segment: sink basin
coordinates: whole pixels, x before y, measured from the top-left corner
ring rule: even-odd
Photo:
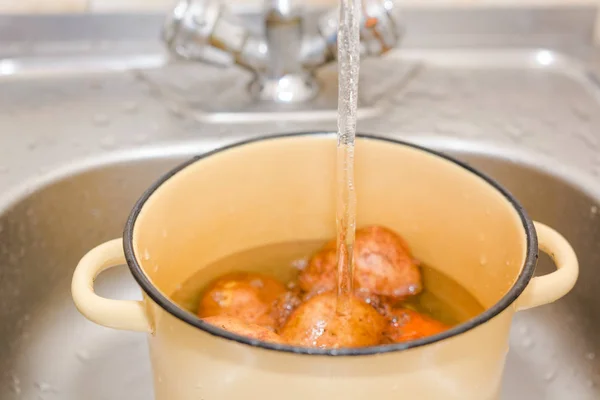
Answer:
[[[69,173],[47,182],[0,213],[0,303],[0,396],[4,399],[35,398],[72,400],[139,399],[151,399],[151,381],[145,335],[108,329],[90,323],[78,313],[70,299],[70,282],[74,266],[85,252],[101,242],[120,236],[127,215],[134,202],[146,187],[160,175],[203,148],[190,145],[187,155],[173,148],[163,148],[160,158],[150,153],[142,157],[133,152],[72,168]],[[574,290],[557,303],[519,314],[513,328],[504,385],[504,399],[597,399],[600,395],[600,349],[599,322],[595,316],[600,315],[600,255],[596,247],[600,240],[600,200],[565,174],[557,175],[549,167],[521,161],[510,152],[505,155],[491,153],[484,148],[432,140],[428,145],[455,156],[485,171],[505,185],[524,205],[532,217],[557,229],[569,239],[580,258],[581,277]],[[116,298],[140,298],[140,291],[124,266],[102,274],[97,283],[98,292]],[[547,259],[541,259],[537,271],[538,275],[550,271],[552,267]]]

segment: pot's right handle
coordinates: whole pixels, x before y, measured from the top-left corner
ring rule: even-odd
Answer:
[[[546,275],[533,278],[530,282],[517,302],[517,310],[523,310],[550,303],[557,300],[567,294],[575,285],[578,275],[579,270],[577,257],[572,247],[564,237],[550,227],[538,222],[534,222],[535,228],[537,232],[539,249],[550,256],[557,267],[556,271]]]
[[[130,300],[117,300],[104,298],[97,295],[94,290],[94,280],[104,270],[126,263],[123,248],[122,239],[114,239],[98,246],[87,253],[81,260],[75,270],[72,281],[72,296],[76,306],[81,313],[91,321],[104,326],[117,329],[146,332],[152,332],[147,318],[143,302]]]

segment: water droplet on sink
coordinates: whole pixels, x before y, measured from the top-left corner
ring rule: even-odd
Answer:
[[[21,393],[20,379],[17,376],[13,375],[12,378],[12,388],[14,393],[18,395],[22,394]]]
[[[110,135],[102,138],[100,142],[101,147],[105,149],[110,149],[115,147],[116,143],[115,137]]]
[[[101,113],[94,115],[93,120],[94,125],[99,126],[107,126],[110,122],[110,120],[106,114],[99,114]]]
[[[590,361],[592,361],[596,358],[596,354],[594,352],[590,352],[586,354],[585,358]]]
[[[78,351],[77,351],[76,355],[79,360],[83,362],[87,361],[90,357],[89,353],[85,350],[80,350]]]
[[[49,384],[45,382],[35,382],[35,386],[37,387],[40,392],[44,393],[51,392],[53,391],[53,387]]]
[[[138,109],[139,108],[137,103],[133,101],[125,101],[122,106],[124,111],[127,113],[133,113],[137,111]]]
[[[581,105],[574,105],[570,108],[573,113],[579,120],[584,121],[588,121],[590,118],[590,114],[588,110],[586,109]]]
[[[99,81],[93,80],[95,81],[90,82],[90,88],[93,89],[101,89],[102,87],[102,83]]]
[[[524,135],[525,134],[523,130],[519,127],[511,124],[509,124],[505,126],[505,130],[509,135],[511,137],[516,140],[517,140],[521,139]]]
[[[184,114],[180,106],[174,103],[169,103],[167,106],[167,108],[170,113],[177,118],[181,118],[184,117]]]
[[[556,372],[554,370],[550,370],[544,375],[544,379],[547,381],[551,381],[555,378]]]
[[[143,133],[135,134],[133,139],[135,143],[141,143],[147,141],[148,137],[147,135]]]
[[[518,328],[520,329],[518,330],[521,335],[526,335],[528,332],[528,328],[526,326],[522,326]]]
[[[593,380],[589,379],[586,382],[586,386],[589,388],[591,388],[595,386],[595,384]]]

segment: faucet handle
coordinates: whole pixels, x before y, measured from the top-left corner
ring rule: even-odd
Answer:
[[[220,0],[180,0],[166,20],[163,27],[162,37],[170,52],[179,58],[187,60],[198,60],[221,66],[233,65],[235,55],[241,52],[248,36],[247,29],[230,14]]]
[[[361,22],[361,54],[369,56],[382,54],[395,47],[399,42],[403,35],[403,26],[397,5],[391,0],[365,0],[363,3],[363,14]],[[337,8],[327,13],[320,18],[318,27],[320,34],[325,41],[333,58],[337,57],[337,39],[339,19],[339,11]]]

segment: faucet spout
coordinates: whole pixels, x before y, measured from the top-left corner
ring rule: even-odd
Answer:
[[[311,71],[307,70],[301,61],[304,38],[302,9],[296,0],[267,0],[265,14],[265,37],[269,52],[266,69],[263,74],[256,76],[250,87],[251,93],[260,100],[287,103],[305,102],[316,96],[318,92],[318,84]]]
[[[298,0],[265,0],[264,21],[264,35],[254,34],[226,8],[220,0],[180,0],[167,20],[163,29],[163,39],[171,53],[181,58],[225,65],[235,63],[251,71],[255,77],[249,86],[250,93],[257,100],[278,103],[294,103],[311,101],[319,92],[319,85],[314,73],[316,69],[334,60],[337,55],[337,33],[339,21],[338,10],[331,10],[319,19],[317,35],[307,35],[304,29],[305,16]],[[379,56],[398,44],[402,35],[400,21],[392,0],[365,0],[361,28],[361,53],[366,56]]]

